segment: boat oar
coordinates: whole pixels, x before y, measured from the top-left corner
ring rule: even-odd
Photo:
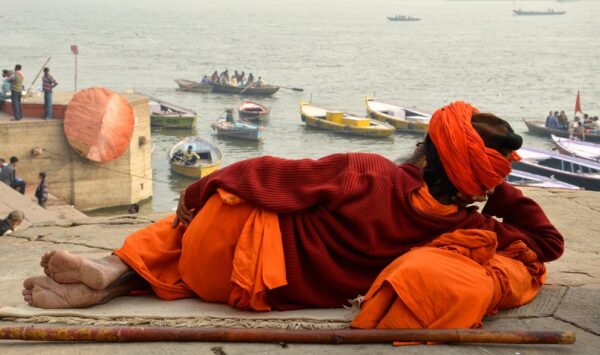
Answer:
[[[231,342],[294,343],[335,344],[383,343],[400,342],[485,343],[526,344],[574,344],[576,336],[574,332],[536,331],[495,331],[480,329],[361,329],[315,330],[256,329],[222,328],[184,328],[162,327],[51,327],[29,326],[2,326],[0,330],[0,339],[47,341],[98,342],[145,342],[168,341]]]
[[[240,91],[239,95],[242,95],[245,91],[254,86],[255,82],[252,82],[251,84],[247,86],[241,91]]]
[[[278,85],[277,86],[281,87],[279,88],[289,89],[295,91],[303,92],[304,90],[305,89],[294,87],[289,87]]]

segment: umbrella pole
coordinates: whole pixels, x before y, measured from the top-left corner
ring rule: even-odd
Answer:
[[[233,328],[180,328],[158,327],[51,327],[29,326],[0,326],[0,339],[45,341],[100,342],[148,342],[165,341],[186,342],[190,341],[201,342],[251,342],[270,343],[279,342],[290,343],[345,344],[408,342],[473,343],[536,344],[574,344],[576,336],[574,332],[540,331],[491,331],[480,329],[362,329],[316,330],[241,329]]]

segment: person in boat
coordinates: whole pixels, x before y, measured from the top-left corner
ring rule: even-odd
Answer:
[[[571,122],[568,130],[570,135],[579,134],[583,133],[583,126],[579,117],[577,116],[575,116],[574,121]]]
[[[558,112],[557,111],[553,114],[551,111],[551,115],[547,118],[546,125],[547,128],[556,129],[563,129],[562,125],[559,122],[558,116]]]
[[[560,258],[564,248],[563,238],[536,203],[515,187],[503,181],[523,141],[507,122],[492,114],[482,113],[467,103],[458,101],[436,111],[431,118],[428,134],[407,162],[399,165],[378,154],[358,153],[335,154],[316,160],[308,159],[292,160],[266,156],[240,161],[205,176],[182,191],[176,213],[128,236],[122,247],[100,260],[92,260],[64,251],[50,251],[42,256],[41,265],[46,276],[26,278],[22,292],[26,304],[43,308],[77,308],[103,303],[136,290],[152,290],[159,298],[167,300],[196,297],[208,302],[222,302],[237,308],[257,311],[284,310],[312,307],[342,307],[350,299],[366,294],[352,328],[453,328],[476,327],[487,313],[528,303],[536,296],[545,280],[545,263]],[[471,203],[487,201],[480,213]]]
[[[227,85],[229,82],[229,78],[228,69],[227,69],[221,73],[220,76],[220,84]]]
[[[586,113],[583,116],[583,123],[582,121],[583,127],[587,128],[592,122],[592,119],[590,115]]]
[[[211,77],[211,81],[215,83],[218,83],[219,81],[219,75],[217,71],[215,70]]]
[[[254,77],[252,73],[249,73],[248,78],[246,82],[246,87],[252,85],[254,82]]]
[[[204,75],[200,83],[201,85],[206,86],[210,85],[211,80],[209,79],[207,75]]]
[[[266,85],[266,82],[260,77],[259,77],[256,83],[257,88],[258,87],[262,87]]]
[[[229,122],[233,124],[234,122],[233,109],[226,109],[225,112],[225,118],[226,122]]]
[[[558,115],[558,120],[560,124],[564,130],[567,130],[569,125],[569,121],[567,116],[564,111],[561,111],[559,117]]]
[[[239,81],[245,82],[246,80],[246,75],[244,71],[242,71],[240,75],[240,79]]]
[[[594,116],[590,125],[590,130],[593,131],[600,131],[600,121],[598,120],[598,116]]]
[[[189,145],[187,149],[184,153],[183,155],[184,163],[187,165],[193,165],[198,161],[200,160],[200,156],[195,152],[193,150],[193,146]]]
[[[237,78],[236,80],[236,75],[232,75],[230,81],[229,80],[229,85],[237,87],[238,85]]]
[[[240,75],[238,71],[236,70],[235,69],[233,76],[234,74],[234,76],[236,80],[236,82],[239,82],[240,78]]]

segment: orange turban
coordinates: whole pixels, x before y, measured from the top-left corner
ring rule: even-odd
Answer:
[[[431,118],[429,126],[429,135],[435,147],[448,178],[460,192],[469,196],[482,195],[488,190],[500,184],[511,170],[510,161],[494,149],[486,147],[483,140],[471,124],[472,113],[479,113],[479,110],[469,104],[462,101],[457,101],[437,110]],[[513,160],[518,159],[518,155],[514,154],[509,159]]]

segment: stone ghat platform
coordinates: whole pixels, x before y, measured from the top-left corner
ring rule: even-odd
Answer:
[[[38,92],[33,94],[30,96],[23,96],[22,101],[22,114],[23,118],[44,118],[44,99],[43,94]],[[52,106],[53,110],[52,119],[63,119],[66,108],[73,95],[73,92],[54,92],[53,95]],[[4,113],[7,116],[13,117],[12,105],[10,101],[5,101],[0,114]]]
[[[488,345],[482,344],[460,345],[447,344],[394,347],[390,344],[360,345],[320,345],[225,343],[181,343],[171,342],[110,344],[88,343],[39,343],[15,341],[0,341],[3,354],[84,352],[119,354],[143,353],[238,354],[351,354],[497,354],[600,354],[600,192],[531,189],[524,189],[526,194],[540,203],[550,219],[564,235],[566,247],[564,255],[557,261],[548,264],[548,279],[539,296],[530,304],[516,309],[505,311],[484,320],[484,329],[495,330],[576,331],[577,340],[574,345]],[[106,218],[92,218],[35,224],[27,228],[16,231],[11,237],[0,237],[0,268],[3,272],[0,287],[0,304],[14,306],[22,305],[21,283],[24,278],[42,273],[39,263],[40,256],[46,251],[58,248],[89,257],[100,257],[119,247],[128,234],[147,225],[164,214],[148,216],[121,216]],[[0,319],[0,326],[23,325],[13,320]],[[165,302],[163,307],[169,307],[169,302]]]

